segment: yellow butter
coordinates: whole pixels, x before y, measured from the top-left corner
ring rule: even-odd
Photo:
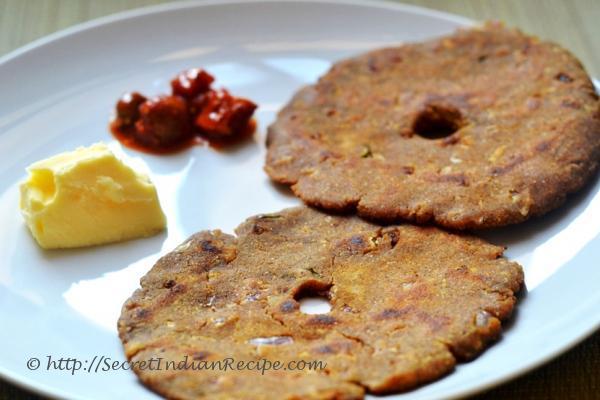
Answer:
[[[63,153],[35,163],[28,167],[29,179],[21,184],[20,208],[28,227],[40,246],[47,249],[81,247],[119,241],[156,234],[165,228],[166,220],[160,206],[155,187],[146,175],[135,171],[125,164],[112,153],[105,144],[99,143],[86,148],[81,147],[71,152]]]

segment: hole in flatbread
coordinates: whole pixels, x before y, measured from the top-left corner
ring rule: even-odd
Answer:
[[[300,310],[302,313],[311,315],[318,314],[328,314],[331,310],[331,305],[328,299],[323,297],[307,297],[300,300]]]
[[[427,139],[438,139],[448,137],[454,133],[464,125],[464,121],[461,113],[456,107],[445,104],[434,104],[430,103],[425,106],[417,115],[413,123],[412,129],[415,134]]]
[[[300,312],[311,315],[318,314],[328,314],[331,310],[330,297],[330,292],[331,284],[315,280],[308,280],[298,287],[295,291],[294,296],[294,300],[298,301],[300,305]]]
[[[289,344],[293,343],[293,338],[289,336],[274,336],[270,337],[263,337],[253,338],[247,342],[256,346],[263,346],[268,345],[275,346]]]

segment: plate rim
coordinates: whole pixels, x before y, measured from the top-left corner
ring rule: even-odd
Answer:
[[[478,22],[463,16],[429,8],[387,0],[180,0],[171,2],[139,7],[114,13],[79,23],[43,36],[15,49],[0,57],[0,67],[13,59],[37,48],[68,36],[111,23],[120,21],[173,10],[179,10],[189,8],[227,4],[290,3],[339,4],[365,6],[386,9],[402,10],[417,14],[433,16],[454,21],[465,26]]]
[[[449,20],[464,26],[475,25],[481,22],[460,15],[420,6],[387,0],[180,0],[176,1],[140,7],[114,13],[76,24],[41,37],[15,49],[0,57],[0,68],[11,61],[19,57],[51,43],[95,28],[114,23],[169,11],[208,6],[247,4],[280,3],[347,5],[351,5],[394,10]],[[591,323],[584,324],[584,328],[571,335],[558,346],[529,362],[525,362],[520,366],[508,372],[489,378],[470,388],[457,390],[442,398],[455,399],[481,393],[520,377],[545,364],[571,349],[600,330],[600,312],[595,320],[590,319]],[[0,378],[9,383],[34,393],[47,397],[65,399],[77,399],[82,397],[68,395],[62,390],[36,381],[14,372],[0,365]],[[592,82],[600,92],[600,81],[592,77]],[[409,391],[399,394],[411,394]]]

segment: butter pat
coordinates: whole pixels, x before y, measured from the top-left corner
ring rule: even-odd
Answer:
[[[35,163],[28,167],[29,179],[21,184],[21,193],[20,206],[22,214],[32,234],[40,246],[47,249],[81,247],[119,241],[156,234],[165,228],[166,220],[160,206],[155,187],[146,175],[135,171],[125,164],[112,153],[105,144],[99,143],[86,148],[79,148],[74,151],[63,153]]]

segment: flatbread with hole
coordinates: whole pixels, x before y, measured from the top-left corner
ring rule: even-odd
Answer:
[[[318,82],[299,91],[280,113],[268,133],[266,171],[273,180],[291,186],[295,194],[310,205],[333,211],[354,210],[362,217],[383,221],[409,220],[419,222],[432,222],[452,229],[470,229],[494,227],[521,222],[533,216],[541,215],[563,203],[567,195],[581,188],[597,169],[600,156],[600,102],[590,79],[577,59],[556,44],[545,42],[497,24],[489,23],[482,27],[459,31],[452,35],[425,42],[378,50],[336,63]]]
[[[298,207],[272,214],[252,217],[238,227],[234,236],[217,231],[205,231],[196,234],[158,262],[141,281],[141,286],[124,305],[117,327],[128,359],[133,362],[135,372],[144,384],[165,397],[175,399],[358,399],[366,392],[385,393],[402,391],[433,380],[452,371],[457,361],[472,359],[501,333],[501,321],[509,316],[515,304],[514,294],[522,286],[523,274],[520,266],[503,258],[503,249],[473,237],[447,233],[436,228],[399,225],[383,227],[366,222],[354,216],[331,216],[306,207]],[[321,362],[322,369],[258,371],[164,370],[168,362],[208,363],[229,359],[246,362],[264,359],[290,366],[289,362]],[[314,295],[328,296],[332,308],[328,314],[310,315],[299,311],[299,299]],[[141,368],[143,360],[163,359],[162,370]]]

